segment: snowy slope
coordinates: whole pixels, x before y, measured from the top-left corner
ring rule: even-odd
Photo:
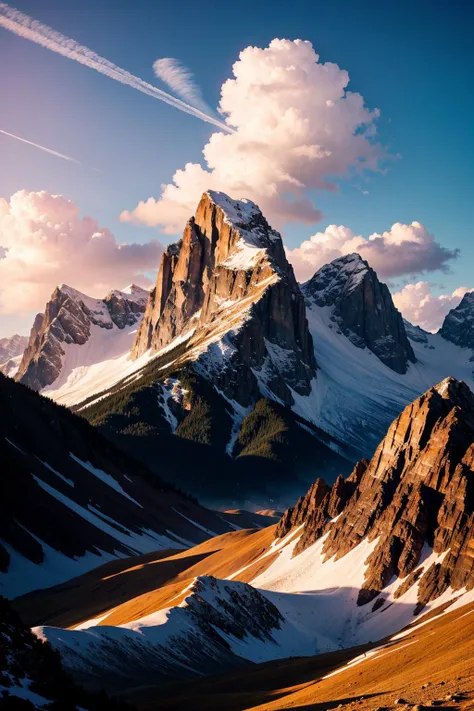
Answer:
[[[247,585],[235,580],[244,569],[223,580],[204,575],[199,577],[184,591],[186,595],[183,601],[119,626],[107,626],[108,613],[70,630],[51,627],[39,627],[34,630],[39,637],[48,640],[61,654],[66,668],[76,675],[113,675],[115,684],[137,684],[153,675],[158,680],[214,673],[246,663],[258,663],[287,657],[312,655],[349,647],[393,635],[416,619],[413,615],[417,600],[417,584],[396,600],[393,595],[400,581],[396,579],[379,595],[383,601],[375,612],[372,606],[357,607],[357,593],[364,579],[366,559],[377,543],[364,541],[338,561],[324,559],[322,552],[324,538],[318,541],[300,555],[292,557],[302,529],[297,529],[273,544],[251,566],[261,566],[265,558],[273,560],[268,567]],[[455,598],[458,606],[474,599],[474,593],[449,591],[427,606],[423,612],[428,612]],[[427,567],[441,559],[426,546],[419,565]]]
[[[149,359],[147,354],[137,362],[132,362],[129,355],[138,328],[143,317],[148,298],[148,291],[133,284],[121,290],[113,290],[103,299],[95,299],[65,284],[60,284],[54,291],[45,309],[45,314],[37,317],[30,336],[29,343],[19,367],[18,380],[64,404],[69,405],[105,388],[141,368]]]
[[[0,570],[0,593],[12,598],[34,589],[47,587],[81,574],[111,560],[164,549],[182,549],[230,530],[231,526],[216,514],[198,505],[162,482],[158,476],[106,440],[84,420],[28,388],[0,374]]]
[[[380,361],[375,354],[366,348],[359,348],[339,330],[332,320],[332,307],[319,305],[307,303],[307,316],[313,340],[318,367],[317,376],[314,380],[311,394],[307,397],[292,393],[295,400],[294,411],[352,447],[357,457],[371,455],[390,424],[406,405],[435,384],[449,376],[465,382],[474,389],[472,350],[460,347],[447,341],[439,334],[431,334],[412,327],[407,333],[416,357],[416,363],[410,363],[405,374],[398,374]]]

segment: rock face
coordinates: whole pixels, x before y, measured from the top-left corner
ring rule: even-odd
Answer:
[[[133,356],[138,357],[149,349],[156,353],[176,339],[187,340],[187,357],[199,361],[197,367],[201,374],[209,374],[220,389],[244,406],[254,400],[262,386],[288,404],[292,402],[291,388],[300,394],[308,394],[316,368],[312,340],[308,330],[304,301],[284,251],[281,236],[270,227],[258,207],[249,200],[232,200],[222,193],[209,191],[202,196],[195,216],[188,221],[181,241],[167,249],[163,255],[155,288],[151,294],[133,349]]]
[[[462,347],[474,349],[474,292],[467,292],[464,296],[460,304],[454,309],[450,310],[443,323],[442,327],[439,332],[442,337],[455,344]]]
[[[407,336],[401,315],[395,307],[390,293],[386,285],[380,282],[374,270],[357,254],[351,254],[337,259],[321,268],[302,288],[306,300],[309,306],[315,304],[321,307],[331,307],[333,324],[358,347],[369,349],[386,365],[398,373],[405,373],[409,362],[415,362],[414,353]]]
[[[440,596],[450,585],[454,590],[474,588],[474,395],[465,383],[448,378],[408,406],[392,424],[369,464],[362,462],[346,482],[338,481],[331,490],[321,482],[317,482],[295,508],[287,512],[279,526],[277,535],[283,535],[293,526],[305,522],[306,526],[296,553],[301,551],[324,533],[328,533],[323,550],[328,557],[342,557],[365,539],[378,542],[367,560],[365,583],[359,594],[359,604],[364,604],[376,598],[395,576],[401,579],[399,595],[417,582],[420,609],[430,600]],[[440,557],[426,569],[423,566],[422,551],[427,546]],[[327,521],[340,513],[335,523]],[[336,505],[330,506],[331,499],[336,499]]]
[[[61,285],[55,289],[50,300],[47,304],[44,314],[38,314],[34,321],[29,340],[17,373],[16,379],[36,390],[40,390],[56,380],[62,369],[65,345],[83,345],[90,339],[92,327],[96,326],[107,331],[133,325],[140,319],[145,309],[149,292],[133,284],[124,291],[113,290],[103,300],[93,299],[66,285]]]

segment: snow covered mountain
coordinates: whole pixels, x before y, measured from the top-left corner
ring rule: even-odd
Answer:
[[[452,376],[474,387],[472,351],[447,336],[444,326],[438,334],[431,334],[402,320],[385,285],[381,284],[367,263],[357,255],[350,255],[336,260],[322,269],[302,287],[306,302],[309,327],[313,338],[318,368],[317,378],[308,397],[295,399],[294,411],[352,448],[356,458],[371,456],[390,423],[408,404],[431,386],[447,377]]]
[[[474,601],[474,573],[472,553],[474,534],[472,477],[474,461],[474,395],[465,384],[448,378],[408,406],[391,426],[370,462],[360,461],[350,480],[340,480],[331,487],[318,480],[276,527],[261,531],[227,535],[213,541],[213,554],[202,557],[205,548],[197,546],[192,566],[171,580],[168,576],[164,587],[137,597],[135,588],[126,602],[107,608],[107,597],[103,596],[100,618],[88,620],[68,630],[45,625],[34,631],[60,651],[67,668],[78,677],[112,679],[113,687],[141,685],[148,678],[173,678],[220,671],[225,667],[296,656],[319,654],[379,640],[414,622],[419,615],[453,604],[453,609]]]
[[[24,351],[28,343],[28,337],[16,334],[12,336],[0,339],[0,372],[11,377],[15,375],[17,371]]]
[[[393,304],[392,298],[387,286],[379,281],[376,274],[358,254],[351,254],[337,259],[321,268],[312,278],[302,286],[302,291],[308,304],[331,308],[331,321],[336,332],[343,334],[358,348],[366,348],[376,355],[380,361],[396,372],[402,374],[406,373],[410,362],[416,361],[412,347],[407,337],[402,317]]]
[[[147,291],[133,284],[122,291],[114,290],[102,300],[89,297],[66,285],[58,286],[54,291],[44,313],[36,317],[16,378],[36,390],[46,392],[60,402],[64,390],[80,399],[92,387],[99,387],[124,375],[131,366],[127,361],[136,331],[144,312],[148,297]]]
[[[209,191],[202,196],[195,215],[187,224],[181,241],[169,247],[163,256],[155,289],[152,293],[133,348],[136,358],[150,349],[157,353],[178,338],[186,341],[186,348],[179,362],[192,359],[201,375],[212,379],[216,387],[242,407],[250,405],[260,393],[265,392],[288,404],[293,403],[292,390],[302,395],[309,393],[316,367],[313,348],[306,321],[304,302],[292,269],[286,258],[280,234],[271,229],[258,207],[249,200],[233,201],[221,192]]]
[[[81,418],[13,380],[0,374],[0,582],[0,592],[9,597],[62,581],[116,558],[172,548],[181,549],[232,528],[226,521],[173,489],[135,460],[116,448]]]
[[[389,291],[366,262],[355,253],[335,260],[318,271],[301,289],[286,258],[280,234],[273,231],[256,205],[248,200],[234,200],[212,190],[203,195],[195,215],[188,221],[181,241],[166,250],[142,320],[133,330],[132,360],[126,355],[102,363],[94,356],[92,367],[66,369],[44,392],[67,405],[77,407],[85,417],[141,456],[150,467],[162,455],[166,437],[175,434],[183,439],[183,453],[190,451],[175,469],[179,485],[201,497],[225,497],[227,505],[245,507],[252,501],[262,506],[286,507],[296,492],[301,492],[319,473],[333,482],[339,473],[348,474],[358,458],[371,456],[392,420],[418,395],[450,375],[473,385],[472,351],[445,330],[433,335],[405,323],[394,305]],[[194,467],[194,452],[187,443],[193,441],[213,451]],[[228,468],[229,477],[220,477],[221,468]]]
[[[452,343],[462,347],[471,349],[474,356],[474,292],[467,292],[464,296],[460,304],[448,313],[439,332],[441,336]]]

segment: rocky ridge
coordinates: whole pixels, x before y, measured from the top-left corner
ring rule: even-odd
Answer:
[[[261,592],[242,582],[222,580],[209,575],[197,577],[190,586],[182,603],[168,610],[165,617],[159,612],[118,627],[98,624],[89,630],[67,630],[51,627],[33,628],[36,635],[46,640],[59,652],[66,669],[78,679],[99,680],[115,692],[118,688],[149,683],[150,677],[156,683],[178,678],[195,677],[251,665],[252,646],[269,644],[277,647],[273,636],[282,627],[284,620],[278,609]]]
[[[103,299],[94,299],[66,285],[60,285],[54,291],[44,313],[36,316],[30,335],[29,341],[19,367],[16,379],[36,390],[40,390],[54,382],[61,372],[66,345],[84,345],[90,338],[94,326],[107,331],[115,329],[121,330],[138,322],[144,313],[149,292],[133,284],[123,291],[113,290]]]
[[[448,313],[439,332],[441,336],[452,343],[465,348],[469,348],[474,350],[474,292],[467,292],[464,296],[459,305]]]
[[[409,362],[415,362],[415,355],[406,333],[402,317],[394,305],[388,287],[379,280],[374,270],[356,253],[341,257],[322,267],[302,288],[308,306],[330,307],[332,311],[331,321],[353,344],[360,348],[368,348],[386,365],[399,374],[406,373]]]
[[[295,551],[296,555],[326,533],[323,550],[327,558],[341,558],[366,538],[377,543],[367,560],[365,581],[359,594],[359,605],[376,599],[396,576],[401,583],[395,594],[399,596],[417,582],[419,609],[451,587],[454,591],[474,588],[474,395],[465,383],[448,378],[409,405],[393,423],[369,463],[361,461],[347,481],[338,480],[331,489],[318,480],[295,507],[286,512],[277,530],[277,536],[283,536],[294,526],[305,523],[305,530]],[[426,570],[422,563],[430,550],[439,557]]]
[[[316,369],[312,340],[308,330],[304,302],[292,269],[286,258],[281,236],[269,226],[258,207],[249,200],[232,200],[222,193],[209,191],[202,196],[195,215],[188,221],[181,241],[167,248],[162,258],[155,289],[151,292],[145,314],[132,351],[134,358],[149,350],[157,352],[180,339],[187,340],[186,351],[181,360],[195,360],[197,372],[212,378],[216,386],[230,398],[245,406],[251,404],[262,390],[267,390],[289,405],[293,401],[291,389],[300,394],[308,394]]]

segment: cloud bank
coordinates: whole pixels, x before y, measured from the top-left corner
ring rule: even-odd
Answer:
[[[393,295],[393,299],[396,306],[405,318],[412,323],[419,326],[428,331],[435,332],[440,328],[449,310],[457,307],[466,293],[473,290],[466,287],[459,287],[450,294],[444,294],[436,296],[431,293],[431,285],[425,281],[420,281],[416,283],[408,284],[400,291]]]
[[[144,272],[156,270],[162,249],[157,242],[142,244],[119,244],[109,230],[99,227],[97,221],[89,217],[80,217],[77,205],[64,197],[46,192],[34,192],[18,191],[8,201],[0,198],[0,313],[18,313],[28,309],[41,310],[57,283],[66,283],[92,296],[102,297],[112,288],[120,288],[133,281],[145,286],[150,283]]]
[[[164,58],[155,60],[153,67],[155,75],[170,87],[173,91],[176,94],[189,104],[196,107],[205,113],[212,114],[212,110],[203,99],[202,93],[200,88],[195,82],[193,73],[178,60],[174,58]]]
[[[205,167],[196,163],[188,163],[174,174],[172,183],[162,186],[161,197],[140,202],[133,210],[122,212],[121,220],[138,221],[151,226],[161,226],[168,234],[181,231],[186,220],[193,212],[202,193],[209,189],[221,190],[235,198],[248,197],[256,202],[275,227],[279,227],[286,221],[297,220],[312,224],[322,218],[311,197],[313,190],[337,190],[336,183],[328,181],[328,176],[335,178],[377,169],[385,154],[380,145],[375,142],[377,111],[368,110],[360,94],[347,91],[350,75],[333,63],[321,63],[310,42],[274,39],[267,48],[246,47],[233,67],[233,77],[222,85],[219,110],[234,133],[215,132],[203,149]]]
[[[315,234],[305,241],[297,248],[287,251],[288,258],[293,265],[298,279],[304,281],[312,277],[315,271],[335,258],[355,252],[359,253],[381,277],[391,277],[430,272],[437,270],[447,271],[449,262],[458,257],[459,249],[451,250],[440,245],[422,223],[415,221],[410,224],[395,223],[391,229],[380,234],[374,233],[367,238],[356,234],[349,228],[344,226],[330,225],[323,231]]]

